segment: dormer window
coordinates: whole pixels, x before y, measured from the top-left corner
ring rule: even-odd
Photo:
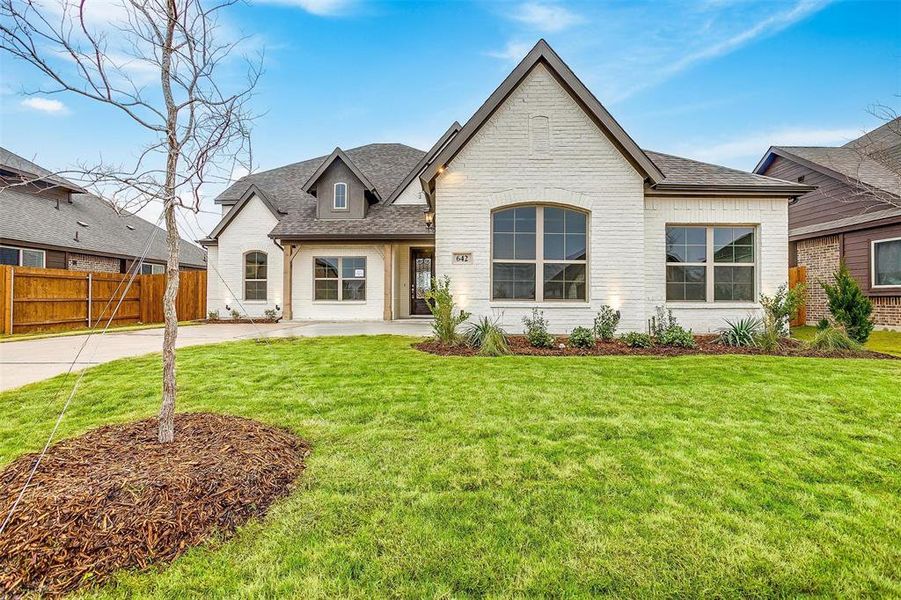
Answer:
[[[347,187],[346,183],[340,182],[335,184],[334,189],[334,210],[347,210]]]

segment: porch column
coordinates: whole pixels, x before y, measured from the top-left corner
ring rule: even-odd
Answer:
[[[292,302],[292,276],[293,270],[292,266],[293,260],[299,251],[300,246],[295,244],[286,243],[283,247],[284,248],[283,271],[283,320],[290,320],[293,318]]]
[[[393,246],[390,244],[385,244],[384,251],[384,298],[383,319],[387,321],[392,320],[393,310],[393,304],[392,300],[393,296]]]

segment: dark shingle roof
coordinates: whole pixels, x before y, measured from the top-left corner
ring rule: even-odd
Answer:
[[[83,188],[60,176],[53,174],[48,170],[4,148],[0,147],[0,167],[24,176],[37,178],[60,187],[77,192],[86,192]]]
[[[897,195],[901,195],[901,176],[885,165],[869,157],[863,151],[849,147],[791,147],[784,146],[772,148],[775,152],[785,155],[790,158],[795,157],[825,168],[851,180],[860,182]]]
[[[664,187],[668,185],[687,186],[734,187],[758,187],[762,188],[781,187],[797,189],[800,194],[806,191],[809,187],[774,178],[667,154],[646,150],[644,151],[665,175],[665,179],[659,187]]]
[[[233,204],[241,198],[251,184],[258,186],[284,215],[272,233],[274,237],[309,236],[356,237],[370,235],[375,236],[430,235],[424,224],[423,207],[378,204],[372,205],[365,219],[316,220],[316,198],[303,191],[303,186],[328,156],[316,158],[249,175],[237,181],[216,198],[215,202],[221,204]],[[372,183],[383,200],[389,198],[398,186],[424,156],[423,151],[401,144],[376,143],[348,150],[344,153]]]
[[[55,200],[17,190],[13,187],[0,190],[0,239],[52,246],[83,252],[126,257],[140,256],[152,231],[156,231],[146,258],[156,262],[166,262],[167,252],[164,230],[135,215],[124,212],[120,214],[115,211],[102,199],[86,194],[74,194],[71,202],[59,201],[59,210]],[[180,261],[182,265],[203,268],[206,264],[204,252],[199,248],[183,240],[180,249]],[[77,231],[78,241],[74,239]],[[88,226],[80,225],[79,221]]]

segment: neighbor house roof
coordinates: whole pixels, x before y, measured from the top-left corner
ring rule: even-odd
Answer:
[[[0,214],[5,215],[0,221],[0,239],[4,243],[23,242],[67,251],[106,255],[121,258],[133,258],[141,255],[152,233],[152,239],[145,259],[156,262],[165,262],[168,256],[165,230],[129,212],[118,213],[104,200],[90,194],[73,194],[70,202],[62,201],[58,203],[48,198],[11,188],[0,190]],[[180,247],[180,261],[182,265],[201,268],[206,266],[205,254],[202,249],[183,240]]]
[[[20,176],[26,181],[32,181],[37,180],[71,191],[81,193],[86,193],[85,189],[62,177],[54,174],[48,170],[4,148],[0,147],[0,168],[15,173]]]
[[[334,155],[320,157],[249,175],[237,181],[216,198],[215,203],[230,205],[239,201],[252,184],[258,187],[283,216],[270,235],[277,238],[296,239],[328,237],[327,232],[332,232],[331,237],[413,238],[433,235],[425,226],[422,206],[400,206],[383,201],[370,207],[365,219],[320,220],[316,218],[316,198],[305,191],[304,187],[316,171]],[[390,198],[427,153],[402,144],[377,143],[346,150],[342,152],[368,180],[382,199]]]

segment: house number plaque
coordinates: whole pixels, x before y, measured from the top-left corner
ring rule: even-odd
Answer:
[[[453,253],[453,264],[468,264],[472,262],[472,253]]]

